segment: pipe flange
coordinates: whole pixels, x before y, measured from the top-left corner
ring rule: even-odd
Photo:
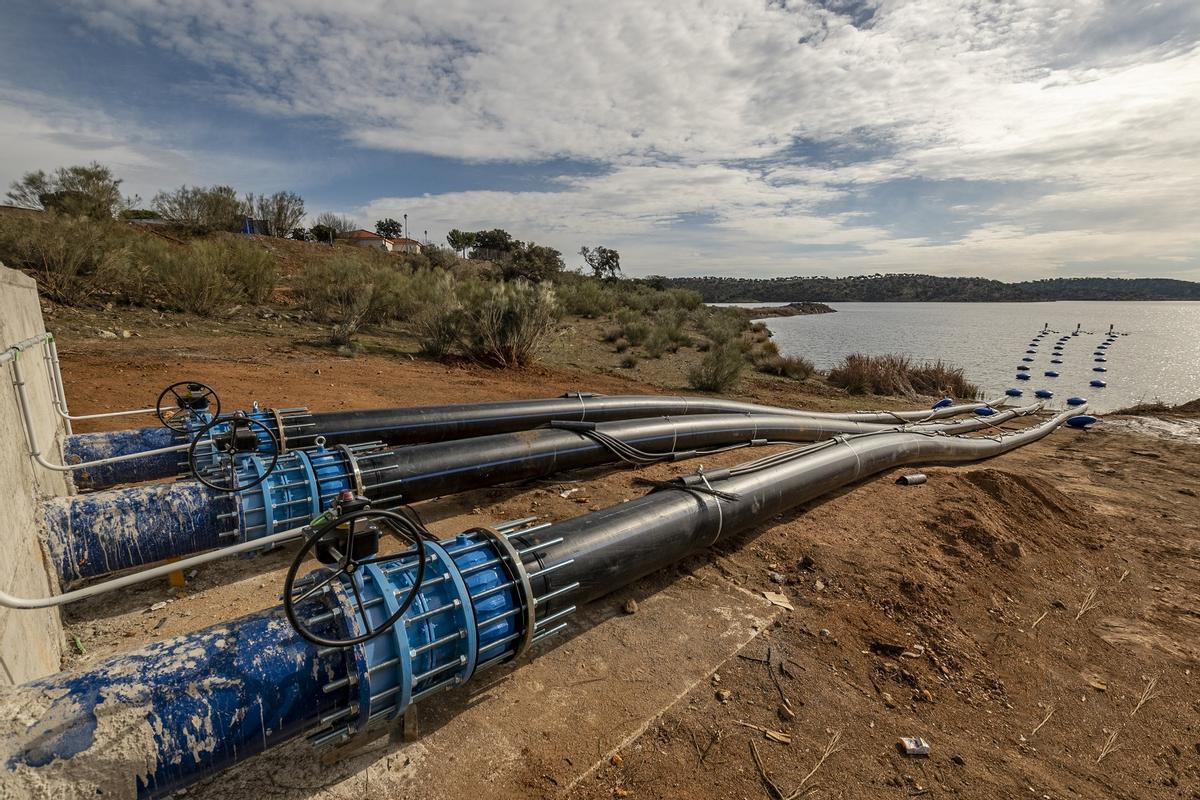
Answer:
[[[365,492],[362,473],[356,459],[349,446],[343,444],[335,445],[334,449],[343,455],[349,467],[350,475],[354,483],[356,496],[365,496]]]
[[[511,579],[515,581],[525,613],[525,624],[522,636],[509,660],[520,658],[530,647],[536,632],[536,609],[531,582],[520,555],[517,550],[504,534],[490,527],[478,526],[465,531],[466,534],[481,533],[493,539],[502,555],[502,562],[511,565],[509,571]]]

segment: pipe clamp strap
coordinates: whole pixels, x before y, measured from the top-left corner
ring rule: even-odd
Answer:
[[[508,571],[511,578],[515,581],[525,613],[525,622],[523,634],[513,654],[508,660],[515,660],[521,657],[529,648],[536,632],[536,609],[531,582],[520,555],[515,547],[504,534],[490,527],[479,526],[468,530],[467,534],[480,533],[493,539],[502,557],[502,562],[511,565]]]
[[[553,429],[557,429],[576,432],[593,431],[596,429],[596,424],[591,422],[564,420],[552,420],[546,423],[546,427]]]
[[[341,453],[346,460],[354,484],[356,496],[365,496],[365,492],[361,470],[353,454],[347,445],[343,444],[338,444],[334,449]]]
[[[276,426],[276,431],[278,435],[279,451],[280,455],[287,453],[287,439],[284,425],[279,411],[271,407],[270,412],[273,416]]]

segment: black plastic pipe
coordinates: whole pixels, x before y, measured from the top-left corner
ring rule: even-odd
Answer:
[[[724,413],[769,413],[817,419],[881,423],[894,423],[945,419],[982,407],[984,403],[953,405],[933,410],[853,412],[845,413],[801,411],[706,397],[640,395],[612,396],[578,393],[557,398],[311,413],[291,410],[281,418],[269,412],[253,412],[289,449],[312,447],[319,435],[330,445],[378,441],[391,446],[436,442],[536,428],[552,420],[599,422],[660,416],[685,416]],[[70,462],[88,462],[145,448],[167,447],[178,443],[175,432],[160,428],[72,435],[65,454]],[[79,471],[75,477],[79,488],[95,490],[115,485],[170,477],[187,471],[183,455],[169,453],[155,457],[123,461]]]
[[[737,467],[690,478],[691,488],[666,489],[544,529],[521,540],[523,549],[546,541],[547,547],[537,550],[540,564],[570,563],[537,579],[536,592],[542,595],[578,582],[579,586],[553,602],[576,605],[588,602],[716,543],[719,539],[878,472],[904,465],[969,462],[996,456],[1046,436],[1081,411],[1069,409],[1040,424],[1017,432],[988,438],[951,437],[907,432],[886,432],[827,442],[828,446],[762,470],[740,474]],[[715,490],[732,499],[715,496],[708,490]]]
[[[90,795],[160,797],[291,738],[335,724],[361,711],[355,685],[369,685],[370,668],[357,651],[321,650],[280,627],[281,613],[274,609],[107,660],[88,671],[59,674],[0,691],[0,707],[21,710],[0,727],[0,765],[11,796],[75,796],[82,787]],[[1080,411],[1071,409],[1024,431],[985,439],[971,439],[908,431],[875,433],[813,445],[808,452],[788,458],[777,456],[684,479],[681,485],[513,538],[514,553],[531,553],[523,570],[534,582],[534,596],[548,600],[536,610],[543,620],[606,594],[775,515],[882,470],[914,463],[960,463],[992,457],[1042,438]],[[402,625],[429,614],[412,607]],[[453,678],[436,687],[440,690],[458,684]],[[449,641],[463,638],[450,626]],[[344,634],[358,632],[348,622]],[[486,593],[469,594],[472,603]]]
[[[344,452],[327,454],[342,464],[335,471],[341,476],[360,475],[363,493],[380,509],[499,484],[549,476],[562,471],[615,463],[622,457],[602,440],[617,441],[646,453],[679,459],[695,457],[710,449],[770,442],[815,442],[836,436],[895,429],[896,425],[789,415],[752,413],[748,414],[710,414],[598,423],[563,422],[567,429],[553,427],[382,450],[361,455]],[[110,490],[48,500],[42,506],[47,547],[63,587],[117,571],[181,557],[299,527],[325,508],[335,495],[318,482],[316,470],[281,470],[245,494],[239,514],[230,495],[218,493],[191,480]],[[955,422],[920,424],[928,432],[963,433],[988,427],[1039,408],[1035,405]],[[262,514],[249,514],[249,508],[276,508],[269,526]]]

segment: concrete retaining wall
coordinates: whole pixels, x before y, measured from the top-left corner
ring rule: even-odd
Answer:
[[[67,495],[70,490],[66,475],[36,466],[29,457],[9,365],[0,365],[0,490],[4,510],[0,517],[0,589],[16,596],[44,596],[56,590],[46,568],[41,542],[38,506],[42,497]],[[0,683],[14,685],[59,670],[64,639],[58,610],[11,610],[0,606]],[[0,264],[0,349],[45,331],[40,304],[34,280]],[[39,444],[47,460],[60,462],[65,427],[51,405],[52,393],[40,346],[22,353],[21,363],[33,410]]]

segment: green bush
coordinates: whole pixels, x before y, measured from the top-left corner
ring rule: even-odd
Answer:
[[[532,361],[553,330],[559,315],[559,307],[552,288],[532,284],[522,279],[478,287],[459,298],[463,301],[462,347],[467,356],[481,363],[499,367],[525,366]]]
[[[372,316],[373,310],[377,313],[384,293],[376,294],[376,270],[351,253],[338,253],[327,259],[307,263],[294,280],[295,294],[316,321],[331,323],[330,343],[340,345],[348,344]]]
[[[219,243],[225,260],[224,270],[230,286],[240,301],[256,305],[264,303],[269,299],[277,281],[277,270],[275,258],[260,246],[251,241],[238,238],[227,238]]]
[[[656,327],[649,334],[646,338],[644,345],[647,355],[651,358],[656,359],[661,358],[671,344],[671,341],[668,335],[662,328]]]
[[[617,313],[616,318],[620,326],[620,335],[632,345],[637,346],[643,344],[650,332],[651,326],[643,314],[631,309],[622,309]]]
[[[152,270],[157,284],[155,293],[164,304],[177,310],[208,316],[219,313],[238,303],[261,303],[268,299],[276,281],[276,264],[272,256],[253,243],[230,238],[197,241],[185,248],[173,251]]]
[[[128,232],[112,221],[70,217],[51,212],[36,214],[16,214],[0,216],[0,260],[9,266],[26,270],[35,277],[43,294],[54,301],[69,305],[82,304],[106,288],[108,280],[126,256]]]
[[[612,292],[595,279],[582,276],[576,276],[569,279],[565,277],[556,283],[556,292],[565,312],[572,315],[593,318],[612,312],[616,307],[617,301]]]
[[[627,354],[621,359],[620,365],[622,368],[629,369],[635,368],[639,362],[638,358],[632,354]]]
[[[224,253],[217,244],[206,242],[197,242],[188,248],[174,252],[155,269],[157,293],[162,299],[163,304],[173,309],[205,316],[210,316],[224,310],[230,303]]]
[[[157,276],[163,264],[171,258],[176,247],[151,233],[131,237],[122,258],[116,260],[107,273],[105,289],[116,301],[128,305],[147,305],[161,300]]]
[[[749,326],[748,320],[743,312],[738,309],[725,307],[719,308],[704,307],[695,312],[695,319],[702,331],[715,343],[725,342],[740,336]]]
[[[802,357],[786,357],[779,354],[758,356],[753,362],[756,369],[761,372],[786,377],[795,380],[805,380],[815,372],[815,367],[812,362]]]
[[[411,315],[412,326],[422,353],[433,358],[441,358],[448,354],[458,342],[462,325],[462,306],[457,297],[456,281],[451,273],[443,272],[423,277],[431,293]]]
[[[706,391],[722,392],[732,387],[737,381],[745,364],[745,360],[741,349],[735,341],[727,340],[715,344],[704,356],[699,364],[689,372],[689,382],[693,388]]]

